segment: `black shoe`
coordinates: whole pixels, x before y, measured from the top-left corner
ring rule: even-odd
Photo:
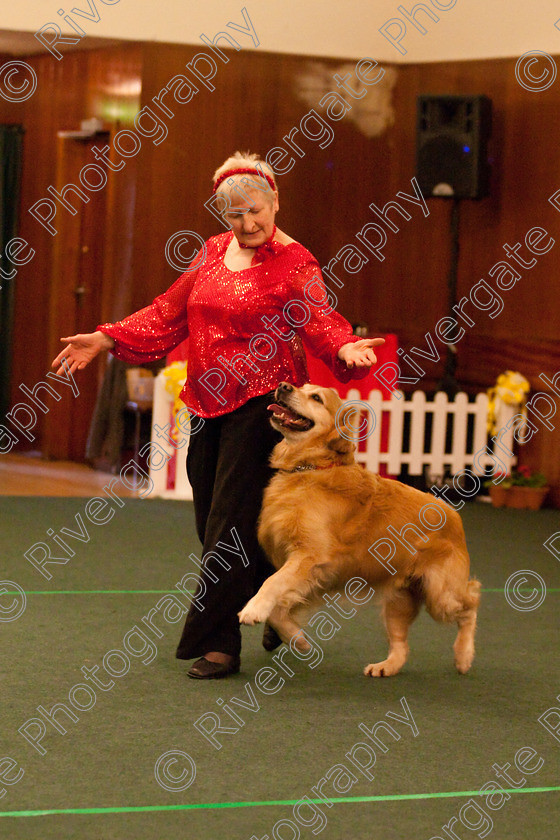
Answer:
[[[227,677],[228,675],[238,673],[240,669],[240,661],[239,657],[233,658],[229,664],[210,661],[204,657],[200,657],[191,667],[187,674],[188,677],[195,679],[217,679]]]
[[[273,651],[282,644],[282,640],[272,626],[267,623],[265,625],[262,641],[262,644],[265,650],[269,651]]]

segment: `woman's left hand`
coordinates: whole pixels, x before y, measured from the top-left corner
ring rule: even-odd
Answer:
[[[348,368],[359,367],[370,367],[377,362],[377,358],[372,348],[384,344],[385,340],[381,338],[375,339],[362,339],[356,342],[351,342],[344,345],[338,350],[338,357],[344,362]]]

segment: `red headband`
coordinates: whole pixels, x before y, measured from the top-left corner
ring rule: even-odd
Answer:
[[[215,193],[220,184],[229,177],[238,174],[255,174],[266,179],[272,190],[276,192],[276,187],[273,180],[270,176],[256,168],[239,168],[235,169],[229,170],[218,177],[213,187],[213,192]]]

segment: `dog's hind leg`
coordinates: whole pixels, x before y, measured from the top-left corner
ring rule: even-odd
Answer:
[[[462,610],[456,619],[459,630],[453,647],[454,651],[455,667],[459,673],[464,674],[470,669],[475,654],[474,640],[477,618],[477,611],[480,598],[480,582],[476,580],[469,580],[467,586],[467,590]]]
[[[383,616],[389,643],[389,655],[384,661],[367,665],[364,670],[364,675],[374,677],[392,676],[398,673],[406,661],[409,650],[407,638],[409,628],[416,617],[420,608],[421,600],[405,588],[391,592],[383,603]]]
[[[447,570],[427,571],[423,576],[426,606],[429,613],[435,620],[449,623],[456,622],[459,630],[453,647],[454,651],[455,667],[459,673],[464,674],[470,669],[475,653],[474,639],[477,619],[477,611],[480,598],[480,581],[457,578],[456,563]]]

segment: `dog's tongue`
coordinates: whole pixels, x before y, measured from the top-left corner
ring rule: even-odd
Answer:
[[[288,419],[293,416],[292,412],[283,405],[278,405],[278,403],[272,403],[267,406],[268,411],[273,411],[275,414],[284,419]]]
[[[294,412],[285,406],[274,403],[267,406],[267,410],[272,411],[276,415],[286,420],[295,419],[299,416]]]
[[[267,406],[267,410],[272,411],[276,414],[283,416],[290,416],[292,413],[285,406],[281,406],[275,403],[273,403]]]

